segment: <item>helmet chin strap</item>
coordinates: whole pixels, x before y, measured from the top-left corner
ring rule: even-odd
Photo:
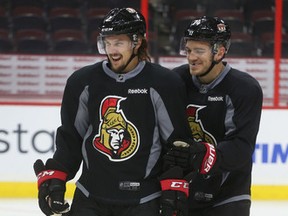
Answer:
[[[125,73],[123,72],[125,69],[130,63],[137,55],[138,54],[134,54],[134,51],[135,47],[134,45],[132,52],[132,53],[129,59],[126,64],[121,67],[116,71],[114,72],[116,73],[121,74]],[[108,65],[111,69],[111,62],[109,58],[108,57],[107,55],[108,61]]]
[[[216,64],[218,64],[224,59],[225,55],[225,53],[222,58],[217,61],[214,60],[214,58],[215,54],[213,54],[213,58],[212,62],[210,66],[206,72],[202,74],[197,76],[198,77],[203,77],[210,73],[210,72]]]
[[[198,77],[203,77],[207,75],[213,68],[215,65],[219,63],[220,62],[217,62],[213,60],[210,66],[206,72],[202,74],[197,76]]]

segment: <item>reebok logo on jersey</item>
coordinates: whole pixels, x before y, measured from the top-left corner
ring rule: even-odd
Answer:
[[[216,101],[214,102],[219,101],[224,101],[223,96],[216,96],[214,97],[208,96],[208,101]]]
[[[146,88],[142,89],[128,89],[128,94],[148,94],[148,89],[144,89]]]

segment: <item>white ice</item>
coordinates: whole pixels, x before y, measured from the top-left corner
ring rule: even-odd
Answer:
[[[0,216],[39,216],[43,215],[38,207],[38,204],[36,199],[2,199],[4,198],[0,199]],[[250,216],[288,216],[288,200],[286,201],[252,201],[251,213]]]

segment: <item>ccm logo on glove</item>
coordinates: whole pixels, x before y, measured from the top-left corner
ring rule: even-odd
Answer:
[[[38,188],[39,188],[41,184],[47,180],[55,178],[53,179],[60,179],[58,180],[66,181],[67,175],[65,172],[54,170],[45,170],[41,172],[37,175],[38,183]]]
[[[187,196],[188,198],[189,188],[189,184],[186,180],[176,179],[166,179],[161,181],[161,185],[162,191],[169,190],[179,191],[184,192]]]

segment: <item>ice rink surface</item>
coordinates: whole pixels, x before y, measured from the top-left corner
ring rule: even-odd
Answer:
[[[38,207],[37,200],[33,199],[0,199],[0,216],[41,216],[43,215]],[[252,203],[251,212],[250,216],[288,216],[288,201],[253,201]]]

